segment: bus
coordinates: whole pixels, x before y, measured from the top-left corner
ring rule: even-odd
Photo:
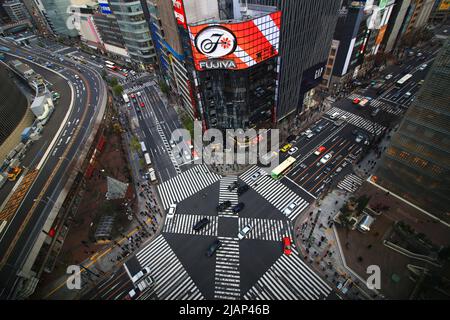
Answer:
[[[296,158],[292,157],[288,157],[288,158],[275,168],[273,169],[271,173],[271,177],[275,179],[280,179],[283,174],[284,173],[290,169],[295,162],[296,160]]]
[[[145,153],[144,156],[145,160],[147,165],[151,165],[151,161],[150,157],[148,153]]]
[[[147,152],[147,150],[144,142],[142,142],[144,141],[140,142],[142,152],[145,153]]]
[[[107,60],[106,59],[105,64],[108,69],[116,71],[118,69],[116,65],[112,62]]]
[[[407,74],[404,76],[396,82],[396,85],[401,87],[402,86],[412,77],[412,74]]]

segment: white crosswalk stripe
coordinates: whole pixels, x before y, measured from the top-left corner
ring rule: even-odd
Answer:
[[[348,96],[346,97],[349,99],[353,101],[355,98],[360,99],[360,100],[364,98],[365,97],[359,94],[353,93]]]
[[[238,222],[239,230],[241,230],[247,225],[251,226],[251,231],[245,235],[245,239],[252,239],[274,241],[281,241],[283,237],[288,237],[292,238],[292,223],[289,221],[274,219],[252,218],[239,218]]]
[[[264,175],[267,175],[267,173],[264,169],[255,165],[251,167],[248,170],[240,175],[239,178],[249,185],[254,183],[260,178]],[[256,179],[253,179],[252,176],[254,174],[259,171],[263,173]]]
[[[353,174],[347,174],[344,179],[338,183],[337,187],[343,190],[349,191],[350,192],[354,192],[360,187],[363,182],[363,179]]]
[[[231,202],[231,206],[226,209],[225,210],[218,213],[219,216],[234,217],[238,217],[237,215],[232,212],[232,207],[237,204],[238,204],[238,199],[237,188],[236,188],[232,191],[228,191],[228,186],[237,181],[237,176],[224,176],[220,181],[219,199],[219,203],[222,203],[226,201],[230,201]]]
[[[370,106],[374,108],[378,108],[386,112],[396,115],[398,115],[402,113],[402,109],[384,102],[377,99],[373,100],[372,99]]]
[[[162,235],[160,235],[152,242],[137,254],[136,257],[142,268],[146,267],[150,267],[150,272],[156,283],[153,289],[141,295],[138,299],[147,299],[152,296],[156,296],[158,300],[192,300],[205,299],[183,266]]]
[[[294,201],[298,203],[297,207],[293,211],[287,215],[286,214],[287,218],[293,221],[309,204],[309,203],[279,181],[272,178],[267,175],[257,179],[256,182],[257,183],[249,184],[253,189],[279,210],[283,212],[288,205]]]
[[[332,114],[337,112],[347,117],[347,122],[358,127],[378,136],[382,133],[382,131],[386,129],[385,127],[377,123],[364,118],[336,107],[332,108],[325,113],[328,115],[332,115]]]
[[[217,236],[218,224],[218,216],[211,216],[188,214],[175,214],[173,218],[166,220],[164,227],[163,232],[169,233],[186,234],[208,236]],[[200,231],[194,231],[193,228],[194,225],[203,218],[207,218],[210,222]]]
[[[240,299],[240,282],[239,259],[239,242],[237,238],[219,237],[218,239],[221,241],[222,245],[216,252],[215,281],[214,298],[219,299]]]
[[[158,120],[157,119],[155,120],[156,124],[156,128],[159,134],[168,153],[171,161],[178,175],[179,174],[181,173],[181,168],[180,170],[179,165],[174,156],[172,150],[171,146],[169,144],[161,126]]]
[[[170,204],[179,202],[191,196],[201,190],[209,186],[220,179],[222,177],[215,173],[211,172],[207,166],[202,164],[203,165],[197,165],[190,169],[168,180],[157,186],[157,189],[161,199],[164,210],[168,208]]]
[[[313,300],[324,299],[331,293],[332,289],[312,270],[304,263],[294,248],[292,253],[288,256],[284,254],[274,263],[258,281],[244,296],[244,300]]]

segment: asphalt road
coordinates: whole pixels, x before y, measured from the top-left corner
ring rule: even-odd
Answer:
[[[83,138],[89,134],[89,125],[99,109],[99,98],[106,88],[99,74],[80,64],[77,71],[74,64],[65,60],[61,62],[52,56],[50,52],[40,48],[31,48],[19,47],[14,53],[24,57],[31,55],[42,61],[49,61],[64,68],[61,72],[73,85],[75,93],[74,104],[64,128],[40,170],[38,175],[12,220],[9,223],[0,238],[0,256],[5,258],[8,248],[12,245],[13,249],[8,256],[5,265],[0,272],[0,281],[1,285],[0,298],[5,299],[9,298],[16,283],[17,279],[15,275],[20,270],[41,230],[50,211],[52,205],[62,189],[67,178],[67,170],[69,161],[77,157]],[[44,77],[53,77],[53,83],[61,82],[61,94],[68,94],[68,89],[63,87],[63,80],[51,72],[28,60],[33,69]],[[38,196],[41,199],[37,205],[33,214],[21,233],[17,235],[17,231],[23,223]],[[68,107],[69,103],[66,97],[62,98],[56,108]],[[57,120],[62,119],[55,117],[50,120],[50,126],[59,126]],[[60,166],[52,177],[52,173],[60,161]],[[76,136],[75,128],[82,128]],[[79,80],[74,76],[78,74]],[[37,155],[42,158],[42,153]]]

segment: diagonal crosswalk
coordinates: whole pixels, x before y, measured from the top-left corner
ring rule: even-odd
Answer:
[[[337,187],[343,190],[345,190],[353,193],[354,192],[362,185],[363,181],[361,178],[353,174],[347,174],[343,180],[338,183]]]
[[[161,235],[135,255],[142,268],[149,266],[150,272],[156,283],[154,288],[140,296],[139,299],[146,299],[155,298],[159,300],[194,300],[205,299],[171,248],[162,235]]]
[[[220,180],[221,176],[210,171],[206,165],[197,165],[192,168],[168,180],[157,186],[158,193],[161,199],[164,210],[168,208],[171,203],[177,203],[191,196],[201,190]]]
[[[367,131],[372,134],[379,135],[387,128],[375,122],[373,122],[360,116],[359,116],[336,107],[334,107],[329,110],[325,113],[329,116],[337,112],[347,117],[347,122],[351,124]]]
[[[217,238],[221,241],[222,245],[216,252],[215,280],[214,293],[214,298],[219,299],[231,299],[235,300],[240,299],[240,282],[239,259],[239,242],[237,238],[223,237]]]
[[[172,233],[193,235],[212,236],[217,236],[218,224],[218,216],[211,216],[188,214],[175,214],[172,219],[167,219],[164,226],[163,232]],[[210,222],[202,229],[199,231],[194,231],[193,226],[203,218],[207,218]]]
[[[245,235],[245,239],[251,239],[273,241],[281,241],[283,237],[288,237],[292,238],[292,223],[288,221],[273,219],[251,218],[239,218],[238,222],[239,230],[241,230],[248,225],[252,227],[251,231]]]
[[[267,173],[261,175],[256,179],[252,179],[252,175],[259,170],[264,170],[255,166],[246,171],[240,178],[280,211],[283,212],[286,207],[292,202],[296,202],[297,204],[296,208],[286,215],[292,221],[310,204],[279,181],[274,179],[267,175]]]
[[[233,191],[229,191],[228,188],[232,183],[237,181],[237,176],[225,176],[220,180],[219,199],[219,203],[222,203],[226,201],[230,201],[231,202],[231,206],[226,209],[225,210],[218,213],[219,216],[232,217],[237,217],[237,215],[233,213],[231,208],[238,203],[238,198],[237,189],[236,187]]]
[[[331,293],[332,289],[304,263],[295,248],[290,256],[284,254],[275,262],[257,282],[243,297],[246,300],[313,300],[324,299]]]

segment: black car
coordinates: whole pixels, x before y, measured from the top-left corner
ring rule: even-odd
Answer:
[[[331,170],[331,167],[328,167],[328,166],[324,168],[323,171],[324,174],[328,174]]]
[[[209,246],[206,252],[206,256],[211,257],[213,254],[214,256],[215,251],[221,247],[222,243],[217,239]]]
[[[287,138],[287,142],[289,143],[293,141],[294,139],[295,141],[296,136],[294,135],[289,135]]]
[[[352,130],[352,135],[358,135],[359,131],[357,129],[353,129],[355,130]]]
[[[217,211],[222,211],[226,209],[231,206],[231,202],[228,200],[220,204],[216,207]]]
[[[239,203],[232,208],[233,213],[238,213],[242,210],[244,209],[245,205],[243,202],[241,202]]]
[[[209,219],[205,218],[203,218],[194,225],[193,228],[194,231],[200,231],[202,229],[210,222]]]
[[[237,189],[237,191],[238,195],[242,195],[244,193],[249,190],[249,186],[246,184],[241,186]]]
[[[239,183],[236,181],[234,182],[228,186],[228,190],[231,192],[232,191],[238,187],[239,187]]]

